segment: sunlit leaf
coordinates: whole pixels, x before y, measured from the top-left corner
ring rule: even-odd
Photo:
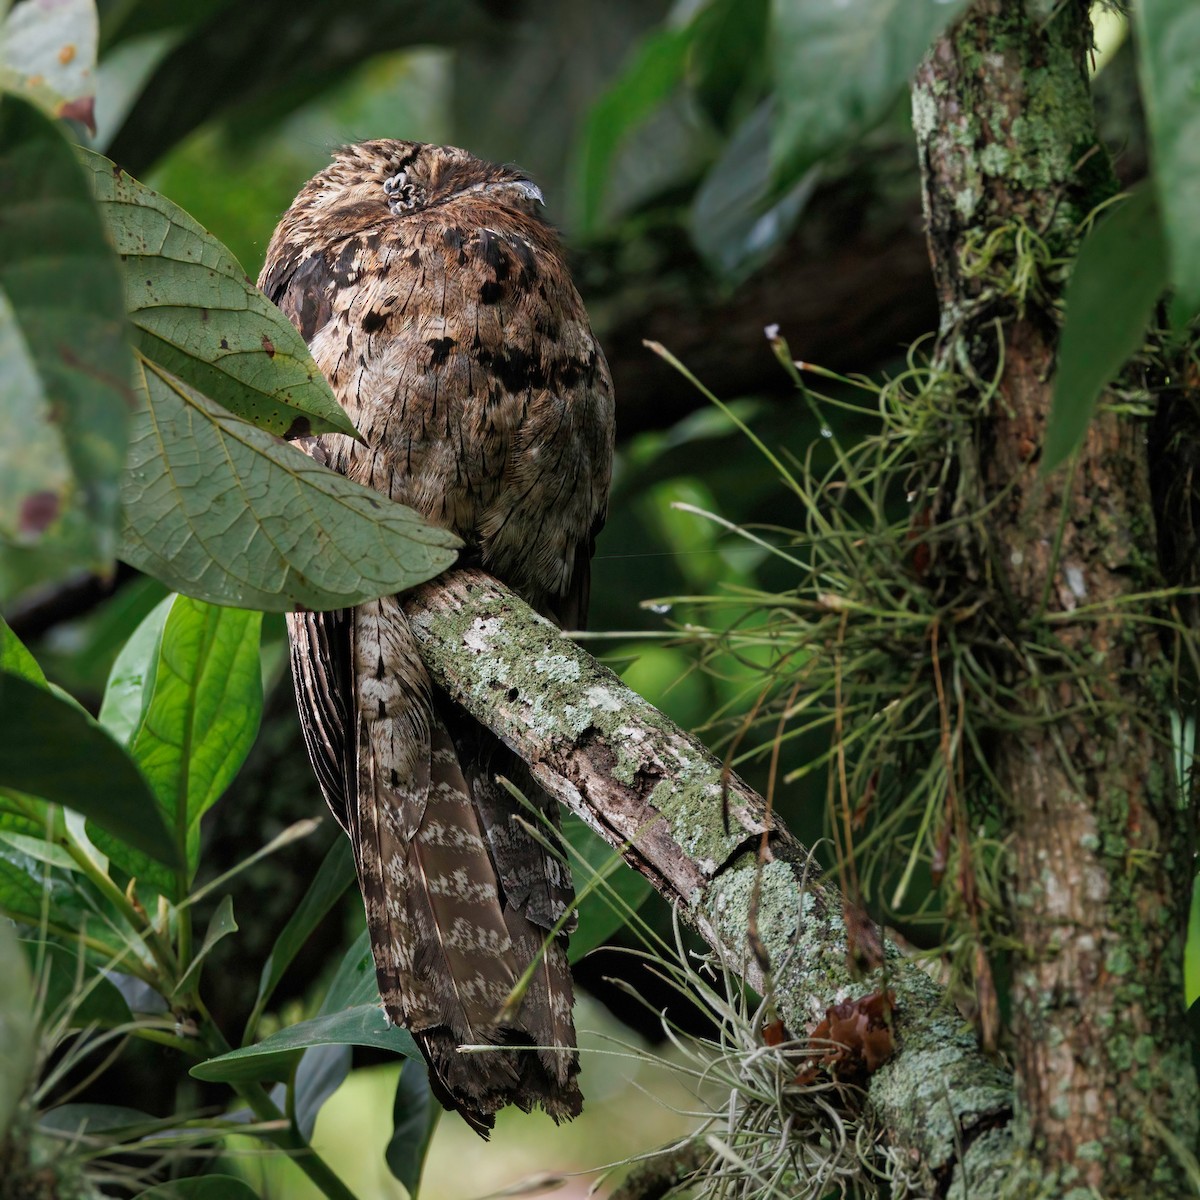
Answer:
[[[1142,0],[1132,8],[1137,25],[1141,88],[1153,150],[1154,175],[1170,257],[1170,280],[1179,293],[1181,313],[1189,318],[1200,311],[1200,7],[1191,0]]]
[[[1145,185],[1098,223],[1080,247],[1065,294],[1066,314],[1061,338],[1053,404],[1047,424],[1041,470],[1047,473],[1059,465],[1081,442],[1102,389],[1142,343],[1156,302],[1167,284],[1165,249],[1153,190]]]
[[[402,1067],[396,1090],[393,1109],[393,1132],[385,1151],[385,1159],[392,1174],[405,1187],[411,1200],[417,1200],[421,1174],[441,1109],[430,1090],[428,1073],[420,1062],[406,1062]]]
[[[94,130],[95,72],[99,26],[95,0],[27,0],[13,8],[0,26],[0,88],[24,93],[53,117],[76,119]]]
[[[125,457],[132,397],[126,320],[117,264],[73,153],[54,122],[24,100],[7,96],[0,104],[0,425],[0,542],[7,542],[0,563],[0,590],[10,591],[75,566],[110,566],[115,552],[119,481]]]
[[[8,922],[0,920],[0,1140],[4,1137],[9,1122],[29,1082],[36,1048],[34,1021],[34,994],[31,976],[14,929]]]
[[[176,849],[145,779],[119,744],[96,722],[76,706],[19,676],[0,672],[0,726],[6,734],[0,741],[0,785],[76,809],[114,836],[161,864],[175,864]]]
[[[262,692],[258,647],[262,613],[214,606],[179,595],[170,601],[151,674],[143,674],[143,691],[150,689],[129,743],[130,752],[154,792],[162,817],[174,838],[190,879],[198,864],[200,820],[232,780],[253,743],[261,716]],[[134,876],[181,901],[187,881],[95,831],[92,838],[107,855]],[[145,624],[155,626],[157,609]]]
[[[98,204],[123,263],[126,301],[140,350],[147,358],[234,413],[279,436],[299,436],[332,431],[354,435],[354,427],[337,403],[296,328],[252,283],[227,249],[173,202],[141,184],[100,155],[82,151]]]
[[[163,628],[177,596],[171,595],[162,600],[138,625],[125,643],[111,668],[99,714],[99,721],[115,739],[128,746],[141,723],[151,698],[154,675],[158,660]]]
[[[283,1029],[253,1046],[239,1049],[196,1065],[189,1072],[198,1079],[236,1083],[286,1079],[295,1067],[301,1051],[311,1046],[332,1044],[357,1045],[387,1050],[422,1062],[420,1053],[407,1030],[389,1024],[379,1004],[368,1004],[314,1018]]]
[[[128,517],[121,557],[176,589],[200,599],[273,611],[339,608],[410,587],[435,575],[454,561],[457,539],[449,532],[426,525],[417,513],[332,472],[248,422],[229,413],[166,372],[143,360],[138,378],[148,405],[136,419],[122,495]]]
[[[838,0],[772,0],[769,38],[779,110],[772,141],[772,158],[777,174],[794,180],[828,153],[858,137],[880,121],[898,97],[936,36],[966,8],[968,0]]]

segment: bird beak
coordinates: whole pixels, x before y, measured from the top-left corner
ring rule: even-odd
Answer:
[[[544,198],[540,189],[530,181],[522,179],[497,181],[488,185],[486,190],[497,191],[507,190],[516,192],[523,200],[535,202],[544,206]]]

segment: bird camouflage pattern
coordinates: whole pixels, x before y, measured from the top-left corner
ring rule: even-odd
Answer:
[[[271,240],[259,285],[296,325],[363,440],[329,433],[302,443],[315,460],[424,514],[464,540],[463,562],[479,565],[515,589],[532,606],[566,627],[581,627],[586,614],[592,549],[605,514],[613,446],[613,392],[607,366],[552,230],[540,216],[541,194],[518,170],[485,163],[460,149],[381,139],[346,148],[302,189]],[[550,932],[574,902],[568,869],[514,818],[519,807],[494,778],[499,773],[518,782],[546,822],[558,823],[555,808],[506,749],[435,689],[421,662],[399,598],[387,596],[340,612],[290,615],[293,675],[306,743],[325,799],[352,840],[382,998],[390,1020],[408,1026],[429,1062],[433,1092],[485,1136],[503,1105],[540,1106],[556,1119],[574,1117],[581,1109],[566,936]],[[537,964],[519,1007],[506,1003],[524,971]],[[462,1043],[528,1048],[463,1055]]]

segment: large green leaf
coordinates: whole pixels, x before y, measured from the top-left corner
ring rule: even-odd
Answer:
[[[1170,256],[1170,279],[1179,294],[1181,305],[1189,317],[1200,311],[1200,7],[1192,0],[1142,0],[1133,8],[1138,27],[1141,85],[1153,150],[1154,174]]]
[[[133,875],[180,901],[198,864],[200,820],[232,780],[253,743],[261,716],[262,690],[258,649],[262,613],[215,606],[180,595],[170,601],[152,669],[141,673],[143,693],[149,688],[149,701],[143,701],[128,742],[130,752],[154,792],[160,813],[187,868],[186,876],[171,873],[130,848],[96,832],[93,838],[99,848]],[[157,609],[145,622],[154,631],[160,614]]]
[[[95,70],[99,30],[95,0],[28,0],[14,8],[0,26],[0,89],[23,93],[54,117],[72,118],[94,128]],[[1,17],[8,4],[0,4]]]
[[[1166,286],[1167,263],[1154,192],[1144,185],[1096,226],[1081,245],[1065,294],[1066,314],[1061,338],[1053,404],[1047,426],[1041,468],[1044,473],[1057,467],[1081,442],[1103,387],[1142,344],[1156,302]]]
[[[407,1030],[389,1024],[379,1004],[366,1004],[318,1017],[288,1027],[252,1046],[239,1049],[196,1065],[190,1071],[193,1076],[203,1080],[235,1083],[287,1079],[295,1067],[301,1052],[308,1047],[322,1045],[357,1045],[387,1050],[421,1062],[420,1052]]]
[[[934,38],[968,6],[966,0],[772,0],[770,42],[779,112],[772,142],[772,158],[778,173],[788,180],[802,174],[826,154],[861,135],[883,118],[904,87]]]
[[[101,155],[83,151],[95,195],[124,267],[126,301],[140,350],[145,356],[234,413],[279,436],[300,436],[331,431],[354,435],[354,426],[337,403],[296,328],[251,282],[228,250],[178,206],[138,182]]]
[[[419,1062],[403,1063],[395,1094],[393,1112],[393,1132],[385,1151],[385,1160],[391,1172],[404,1186],[411,1200],[417,1200],[420,1178],[441,1108],[432,1096],[427,1072]]]
[[[286,970],[317,925],[355,880],[355,870],[351,845],[346,837],[338,836],[328,852],[310,886],[276,940],[263,966],[254,1009],[246,1026],[243,1043],[253,1036],[258,1019]]]
[[[447,531],[427,526],[416,513],[330,471],[241,418],[233,415],[144,358],[137,377],[147,405],[136,419],[122,494],[127,520],[121,557],[183,593],[214,602],[278,611],[345,607],[425,581],[454,562],[458,540]]]
[[[13,927],[0,919],[0,1141],[2,1141],[13,1113],[28,1083],[35,1056],[34,997],[31,976]]]
[[[0,426],[0,542],[7,542],[0,565],[0,589],[9,591],[76,565],[109,566],[115,554],[119,481],[125,458],[131,401],[127,331],[118,267],[73,152],[54,122],[24,100],[7,96],[0,103]]]
[[[69,807],[83,814],[115,837],[161,864],[176,865],[176,845],[165,826],[148,784],[127,754],[103,728],[78,707],[19,676],[0,671],[0,726],[5,732],[0,741],[0,785]]]

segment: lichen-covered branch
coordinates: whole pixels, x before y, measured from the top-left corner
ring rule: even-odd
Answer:
[[[439,686],[518,753],[539,782],[620,851],[747,980],[762,990],[763,971],[746,940],[766,806],[760,797],[735,776],[728,778],[728,804],[722,804],[722,763],[498,582],[478,572],[457,570],[410,593],[405,605],[426,665]],[[771,982],[782,1019],[792,1031],[808,1031],[832,1004],[887,986],[896,993],[899,1053],[872,1077],[869,1094],[875,1117],[929,1196],[960,1195],[966,1177],[973,1200],[993,1196],[991,1162],[1004,1156],[1012,1081],[978,1051],[974,1035],[923,971],[889,950],[881,973],[870,979],[854,978],[849,961],[841,897],[819,876],[808,852],[775,820],[770,831],[768,857],[763,867],[756,928],[772,970]]]
[[[1072,467],[1042,479],[1037,459],[1051,406],[1060,316],[1056,304],[1086,216],[1116,189],[1107,157],[1097,139],[1087,73],[1089,5],[1085,0],[978,0],[965,18],[937,43],[917,76],[913,100],[935,277],[941,304],[940,360],[964,378],[953,489],[939,500],[945,510],[974,515],[971,535],[945,547],[935,568],[947,588],[965,579],[987,592],[987,618],[1000,634],[995,668],[1012,721],[991,747],[992,769],[1011,833],[1012,1035],[1022,1170],[1013,1194],[1175,1197],[1193,1193],[1172,1146],[1195,1146],[1198,1096],[1183,1025],[1182,942],[1190,884],[1190,838],[1177,798],[1167,733],[1173,680],[1158,632],[1137,618],[1135,593],[1158,585],[1144,427],[1126,411],[1103,404]]]

